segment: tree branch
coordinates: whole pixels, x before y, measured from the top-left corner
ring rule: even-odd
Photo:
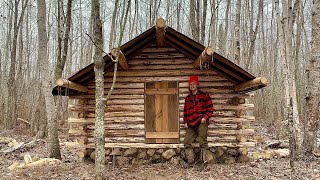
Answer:
[[[113,58],[110,54],[105,52],[102,48],[97,45],[92,38],[87,32],[86,34],[90,39],[92,43],[93,43],[95,47],[99,48],[102,52],[109,56],[110,58],[113,62],[117,62],[117,60]]]

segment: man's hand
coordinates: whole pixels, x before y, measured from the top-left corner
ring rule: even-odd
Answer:
[[[201,123],[206,123],[206,119],[204,118],[202,118],[201,121]]]
[[[187,123],[184,123],[184,128],[188,128],[188,127]]]

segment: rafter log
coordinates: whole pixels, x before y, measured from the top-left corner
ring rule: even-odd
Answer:
[[[117,48],[113,48],[111,51],[111,55],[114,57],[117,57],[118,55],[118,59],[119,65],[120,65],[122,69],[127,70],[129,69],[129,67],[126,59],[124,55],[121,50]]]
[[[263,87],[267,85],[268,81],[266,77],[259,77],[257,78],[256,78],[252,80],[245,82],[236,86],[235,86],[234,90],[237,92],[244,91],[254,88],[256,88],[262,86],[263,86]]]
[[[164,41],[165,33],[166,21],[162,18],[160,18],[156,20],[156,37],[157,47],[163,47],[164,45]]]
[[[213,55],[214,51],[213,52],[213,47],[212,49],[209,45],[199,56],[193,64],[195,69],[196,68],[197,68],[204,63],[209,61],[210,60],[209,57]]]
[[[190,55],[191,53],[193,57],[191,58],[196,57],[197,57],[199,53],[199,51],[196,51],[198,50],[191,47],[191,46],[185,43],[185,42],[175,38],[173,35],[168,34],[167,33],[165,37],[166,39],[167,40],[168,40],[177,45],[178,49],[182,49],[190,53]]]
[[[77,83],[75,83],[71,81],[64,79],[59,79],[56,81],[56,85],[59,86],[64,87],[75,90],[81,92],[88,92],[88,88],[87,87]]]

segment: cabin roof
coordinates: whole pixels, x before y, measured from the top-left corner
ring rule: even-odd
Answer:
[[[256,77],[236,64],[226,58],[215,52],[212,56],[212,60],[209,64],[210,68],[233,82],[238,85],[247,82],[256,78]],[[196,60],[199,55],[205,50],[205,46],[195,41],[183,34],[168,26],[165,29],[165,43],[170,46],[176,49],[187,57]],[[123,53],[127,59],[133,56],[138,52],[156,39],[156,27],[154,26],[144,32],[133,39],[122,45],[120,48]],[[67,79],[70,81],[80,84],[85,84],[89,82],[94,80],[95,76],[94,67],[94,62],[80,70]],[[113,63],[108,55],[105,55],[103,58],[105,62],[105,72],[113,70]],[[246,92],[253,91],[265,87],[265,85],[261,85],[246,90]],[[59,95],[57,86],[52,91],[53,95]]]

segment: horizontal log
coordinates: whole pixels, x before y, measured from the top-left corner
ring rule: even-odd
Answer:
[[[246,117],[242,117],[236,118],[238,117],[228,118],[216,118],[214,117],[210,118],[210,121],[212,121],[216,123],[244,123],[251,122],[255,121],[255,117],[253,116],[250,116]]]
[[[117,148],[115,147],[122,148],[129,148],[133,147],[138,148],[184,148],[184,145],[182,144],[154,144],[136,143],[106,143],[105,146],[107,148]],[[244,143],[208,143],[208,146],[211,147],[254,147],[256,143],[252,142],[246,142]],[[93,143],[86,145],[85,148],[91,148],[91,149],[95,147],[95,144]],[[199,147],[199,145],[197,144],[192,144],[196,147]]]
[[[109,112],[122,111],[132,111],[137,112],[144,111],[144,106],[142,105],[138,105],[139,104],[135,105],[109,105],[105,107],[105,111]],[[69,104],[68,108],[70,111],[75,112],[95,112],[95,106],[91,105],[91,106],[70,105]]]
[[[179,132],[146,132],[145,137],[151,139],[167,138],[179,138]]]
[[[156,54],[144,53],[140,52],[139,54],[131,58],[132,59],[160,59],[177,58],[185,58],[185,56],[183,54],[179,53],[166,53],[162,54],[158,53]]]
[[[144,103],[144,98],[142,99],[111,99],[107,101],[107,105],[113,106],[114,105],[143,105]],[[95,100],[90,100],[89,99],[88,104],[93,105],[95,105]]]
[[[162,53],[160,52],[165,53],[172,52],[176,53],[177,51],[176,49],[172,48],[165,47],[159,48],[154,48],[148,47],[150,48],[145,48],[141,50],[141,52],[148,53]]]
[[[105,132],[105,136],[108,137],[144,137],[145,132],[144,131],[144,130],[109,130]],[[89,137],[93,137],[94,133],[93,129],[89,129],[86,131],[82,130],[70,129],[68,133],[69,135],[74,136],[80,136]]]
[[[192,65],[193,60],[192,60],[188,58],[181,58],[179,59],[165,59],[167,60],[160,59],[144,60],[140,59],[136,59],[128,61],[129,65],[132,66],[141,66],[158,65],[167,65],[165,66],[172,65]]]
[[[144,93],[144,89],[115,89],[112,93],[112,94],[117,95],[143,95]],[[93,96],[95,94],[95,90],[93,89],[89,89],[88,92],[88,94],[92,94]],[[105,90],[105,94],[108,94],[108,90]]]
[[[133,88],[131,89],[136,88],[144,88],[144,82],[138,83],[127,82],[127,83],[120,82],[116,82],[114,87],[115,89],[126,88]],[[110,89],[112,85],[112,83],[105,83],[104,86],[104,88]],[[93,89],[95,88],[95,84],[92,84],[87,87]]]
[[[191,69],[187,69],[185,70],[168,70],[154,71],[150,70],[142,71],[118,71],[117,76],[120,77],[141,77],[160,76],[173,76],[192,75],[213,75],[211,76],[217,75],[217,73],[211,70],[198,70],[194,69],[190,70]],[[109,72],[105,73],[106,78],[107,77],[113,76],[113,72]]]
[[[218,93],[230,93],[234,92],[232,88],[233,88],[231,85],[230,87],[216,88],[202,88],[201,90],[210,94],[213,93],[211,94]],[[189,94],[189,88],[179,88],[179,93],[184,94]]]
[[[236,106],[229,105],[213,104],[213,108],[214,106],[215,111],[228,110],[242,110],[246,111],[248,110],[252,110],[254,109],[254,105],[252,104],[240,104]],[[179,108],[179,109],[181,112],[184,108],[184,103],[180,103]]]
[[[228,135],[243,135],[245,136],[254,135],[255,131],[252,129],[245,129],[233,130],[229,130],[213,129],[208,129],[208,137],[211,136],[226,135],[230,136]],[[180,135],[183,136],[184,136],[186,132],[185,133],[185,129],[180,129]]]
[[[123,112],[107,112],[105,113],[105,117],[144,117],[144,112],[135,112],[125,111]],[[93,118],[95,117],[95,113],[88,113],[87,116],[89,118]]]
[[[154,89],[146,89],[145,92],[146,95],[165,95],[178,94],[178,90],[175,88],[162,89],[156,88],[152,88]]]
[[[214,105],[219,105],[223,104],[226,105],[230,105],[228,104],[229,100],[230,99],[214,99],[212,98],[213,105],[216,106]],[[185,104],[185,98],[187,97],[179,97],[179,103],[182,107],[183,109],[183,105]]]
[[[106,137],[105,140],[106,143],[144,143],[145,141],[145,137]],[[236,136],[226,136],[222,137],[208,137],[207,140],[209,143],[214,142],[235,142],[237,141]],[[88,138],[88,142],[90,143],[94,143],[94,138]],[[180,139],[180,142],[183,142],[184,138],[182,136]],[[80,144],[83,145],[85,144]]]
[[[210,97],[213,99],[231,99],[235,97],[244,98],[250,98],[255,97],[252,94],[248,95],[249,94],[245,94],[229,93],[209,93]],[[185,92],[183,93],[179,93],[179,98],[183,98],[187,97],[190,93],[191,92]]]
[[[140,124],[144,124],[144,117],[117,117],[115,118],[105,117],[104,120],[106,124]],[[68,118],[68,123],[72,123],[81,125],[86,124],[94,124],[95,122],[95,118]]]
[[[245,82],[234,87],[235,91],[239,92],[248,90],[253,88],[257,88],[261,86],[264,87],[267,85],[268,81],[266,77],[260,77],[256,78],[252,80]]]
[[[230,123],[246,123],[255,121],[255,117],[253,116],[248,116],[232,117],[218,117],[214,116],[209,119],[210,124],[211,123],[218,124],[220,123],[221,124],[227,123],[225,124]],[[184,123],[183,118],[182,116],[180,119],[180,123]]]
[[[105,124],[105,130],[109,131],[110,130],[120,130],[118,131],[127,130],[144,130],[144,124]],[[85,127],[89,130],[91,130],[95,129],[94,125],[89,125]]]
[[[219,87],[230,86],[234,86],[234,83],[230,81],[213,81],[211,82],[201,82],[199,83],[199,87],[200,89],[204,87]],[[187,82],[180,82],[179,85],[180,89],[182,87],[189,88],[189,83]]]
[[[175,65],[143,65],[131,66],[130,69],[133,70],[172,70],[187,69],[191,69],[194,67],[190,64],[180,64],[179,66]]]
[[[64,79],[59,79],[57,80],[56,81],[56,85],[59,86],[64,87],[75,90],[81,92],[87,92],[88,90],[88,88],[87,87],[77,83]]]
[[[190,77],[184,74],[180,76],[166,77],[157,76],[147,77],[117,77],[117,82],[127,82],[131,83],[136,82],[145,82],[164,81],[175,81],[184,82],[188,82],[189,78]],[[199,76],[199,80],[200,82],[223,81],[227,81],[227,79],[216,74],[217,75],[211,75],[209,76],[205,75]],[[112,77],[105,77],[105,82],[112,82]],[[94,82],[93,82],[88,85],[94,85]]]
[[[144,95],[118,95],[112,94],[110,97],[110,99],[139,99],[144,98]],[[69,99],[88,99],[95,100],[95,95],[71,95],[70,94]]]

